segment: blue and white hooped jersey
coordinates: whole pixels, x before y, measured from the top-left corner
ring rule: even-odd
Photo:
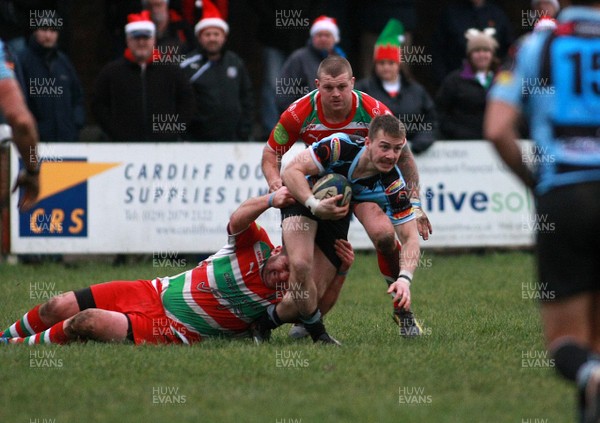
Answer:
[[[415,218],[404,180],[399,169],[396,165],[392,171],[384,174],[380,173],[366,178],[353,178],[352,176],[360,158],[366,148],[362,143],[353,141],[349,135],[344,133],[335,133],[311,145],[309,149],[314,162],[320,170],[319,176],[331,173],[341,174],[347,178],[352,187],[352,202],[356,203],[365,202],[373,202],[378,204],[386,213],[393,225],[403,224]]]
[[[538,181],[535,192],[542,194],[555,187],[592,181],[600,181],[600,12],[595,9],[580,7],[569,7],[561,13],[557,29],[553,31],[533,33],[519,51],[514,71],[501,72],[489,95],[491,100],[502,101],[522,109],[529,120],[532,138],[536,144],[535,155],[532,161],[537,165]]]

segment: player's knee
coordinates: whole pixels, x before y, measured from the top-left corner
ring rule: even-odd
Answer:
[[[295,279],[298,281],[298,279],[302,280],[309,277],[312,269],[312,264],[309,260],[301,259],[290,261],[289,265],[290,269],[290,274],[293,274]]]
[[[58,295],[51,298],[45,303],[40,306],[39,313],[41,318],[46,319],[50,319],[55,318],[60,316],[65,306],[67,299],[67,293],[63,293]]]
[[[69,320],[68,325],[68,331],[74,335],[83,338],[94,338],[96,331],[96,323],[95,314],[93,309],[88,309],[80,312],[76,314],[73,318]]]
[[[374,245],[377,251],[384,253],[391,253],[395,250],[396,246],[396,239],[394,233],[384,232],[386,233],[381,233],[376,236],[374,240]]]

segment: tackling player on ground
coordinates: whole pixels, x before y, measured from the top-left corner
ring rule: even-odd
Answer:
[[[282,114],[279,121],[271,133],[268,142],[263,151],[262,169],[271,191],[282,186],[280,171],[281,158],[296,141],[300,140],[309,145],[337,132],[366,137],[371,120],[378,115],[391,113],[384,104],[364,93],[353,89],[355,80],[350,63],[345,59],[338,56],[331,56],[323,60],[317,72],[316,85],[317,89],[296,101]],[[366,230],[377,251],[379,268],[388,285],[394,283],[399,275],[400,265],[399,255],[401,246],[397,242],[392,225],[377,205],[370,203],[360,203],[353,208],[353,212]],[[417,225],[420,235],[426,240],[431,232],[431,224],[421,208],[418,173],[409,145],[406,142],[398,158],[398,165],[405,179],[407,189],[417,217]],[[393,312],[394,320],[401,326],[406,327],[405,334],[421,334],[421,330],[410,309],[395,306]]]
[[[254,222],[269,207],[284,207],[295,202],[285,187],[271,194],[247,200],[232,214],[228,227],[228,244],[193,269],[174,276],[148,280],[108,282],[61,294],[34,308],[0,334],[0,343],[27,344],[67,343],[77,340],[93,340],[107,342],[162,343],[191,344],[213,336],[238,337],[248,336],[250,324],[272,304],[291,301],[286,295],[289,273],[288,256],[281,247],[273,247],[266,231]],[[350,243],[342,240],[332,241],[327,250],[337,251],[339,263],[338,274],[332,265],[321,263],[316,278],[328,278],[320,283],[328,288],[322,292],[320,307],[328,310],[332,304],[329,298],[336,298],[345,277],[343,273],[347,271],[354,258]],[[290,323],[297,319],[297,314],[289,313]]]

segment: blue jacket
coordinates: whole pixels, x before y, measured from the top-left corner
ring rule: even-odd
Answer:
[[[55,48],[45,48],[38,44],[32,36],[28,47],[19,55],[19,59],[23,73],[24,86],[23,88],[28,106],[37,121],[41,141],[77,141],[79,137],[79,131],[84,126],[85,116],[82,87],[74,67],[66,55]]]

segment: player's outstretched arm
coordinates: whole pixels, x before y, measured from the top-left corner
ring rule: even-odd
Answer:
[[[273,192],[280,188],[283,184],[280,173],[281,154],[278,153],[267,144],[263,149],[263,152],[261,165],[263,174],[267,181],[269,188],[269,192]]]
[[[250,198],[242,203],[231,215],[228,227],[230,234],[235,234],[241,232],[247,228],[265,211],[271,207],[281,208],[286,207],[294,203],[294,199],[286,187],[282,187],[274,192],[263,196]]]
[[[355,258],[351,244],[347,240],[337,239],[334,246],[337,256],[341,259],[342,263],[332,281],[323,295],[319,302],[319,308],[324,316],[335,304],[347,275],[347,274]]]
[[[417,224],[414,219],[403,224],[395,226],[396,233],[402,245],[400,253],[400,275],[395,282],[391,284],[387,292],[394,294],[393,302],[398,301],[398,307],[409,310],[411,302],[410,291],[410,285],[419,260],[420,250],[417,228]]]

